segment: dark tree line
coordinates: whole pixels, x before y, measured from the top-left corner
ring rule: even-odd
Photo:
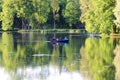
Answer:
[[[47,26],[47,28],[78,28],[82,27],[81,23],[81,21],[83,25],[84,24],[86,25],[84,26],[87,31],[91,33],[96,33],[109,34],[118,32],[119,34],[120,28],[120,22],[119,17],[120,19],[119,12],[119,5],[120,1],[118,0],[0,0],[0,18],[1,22],[0,22],[2,30],[11,30],[15,28],[24,28],[39,29],[43,27],[43,26]],[[29,26],[31,27],[28,27]]]
[[[0,15],[1,25],[3,30],[13,30],[13,28],[22,28],[26,29],[27,28],[38,29],[42,28],[42,26],[46,25],[48,26],[49,24],[49,28],[72,28],[76,28],[75,24],[76,25],[80,24],[79,20],[80,14],[79,4],[79,0],[0,0]],[[63,26],[64,24],[64,27]]]

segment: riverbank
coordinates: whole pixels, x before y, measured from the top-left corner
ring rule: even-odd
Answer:
[[[113,38],[120,38],[120,34],[110,34],[110,37]]]
[[[34,32],[47,33],[80,33],[85,34],[90,37],[93,36],[91,37],[96,36],[94,37],[98,36],[97,37],[99,36],[104,37],[113,37],[111,38],[115,37],[120,38],[120,34],[112,34],[108,35],[96,34],[92,34],[86,33],[88,32],[84,29],[31,29],[27,30],[23,29],[24,30],[20,29],[17,29],[4,31],[0,29],[0,33],[5,32],[20,32],[18,33],[27,32]]]
[[[32,30],[18,30],[18,32],[35,32],[48,33],[86,33],[86,30],[84,29],[36,29]]]

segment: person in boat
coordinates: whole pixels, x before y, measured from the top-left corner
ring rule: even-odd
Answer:
[[[55,37],[53,37],[50,39],[50,42],[54,48],[56,41]]]
[[[50,40],[52,41],[56,41],[56,38],[54,37]]]
[[[68,38],[66,37],[64,37],[64,40],[68,40]]]
[[[59,38],[56,38],[56,41],[59,41]]]

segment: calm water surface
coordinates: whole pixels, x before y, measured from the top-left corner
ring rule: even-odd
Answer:
[[[120,39],[118,38],[101,38],[89,37],[78,34],[42,34],[38,32],[18,33],[11,33],[3,32],[5,33],[0,33],[0,80],[120,80],[119,73],[120,75],[120,68],[119,70],[120,64],[119,65],[120,58]],[[68,44],[54,44],[50,43],[50,41],[53,36],[60,38],[68,37],[69,41],[70,40]]]

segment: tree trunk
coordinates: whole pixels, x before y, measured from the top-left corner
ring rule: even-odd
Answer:
[[[21,20],[22,18],[22,29],[24,29],[24,18],[22,16]]]
[[[115,34],[116,32],[116,26],[113,26],[113,30],[112,33]]]
[[[55,12],[53,10],[53,14],[54,22],[54,30],[56,28],[55,19]]]

